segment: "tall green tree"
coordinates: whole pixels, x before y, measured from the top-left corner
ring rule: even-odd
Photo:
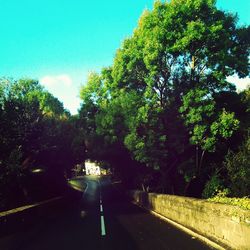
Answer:
[[[29,200],[33,191],[36,187],[31,185],[32,182],[31,173],[32,168],[37,167],[43,168],[46,172],[48,179],[52,172],[59,174],[63,172],[67,165],[66,156],[71,153],[71,143],[72,139],[67,136],[68,128],[69,113],[63,107],[62,103],[40,85],[38,81],[30,79],[20,79],[18,80],[6,78],[2,78],[0,81],[0,175],[1,196],[9,206],[16,206],[18,202],[23,202],[24,199]]]
[[[228,146],[226,142],[239,127],[239,118],[232,107],[228,103],[220,101],[218,106],[218,97],[222,93],[231,93],[236,95],[234,86],[226,81],[227,76],[236,74],[240,77],[245,77],[249,75],[249,59],[250,29],[247,25],[240,27],[237,23],[237,16],[217,9],[215,0],[173,0],[169,2],[156,1],[152,11],[145,11],[139,21],[138,26],[130,37],[125,39],[121,47],[117,52],[112,67],[103,71],[100,75],[92,77],[82,92],[83,108],[93,134],[103,136],[111,142],[118,142],[127,147],[134,159],[153,169],[157,169],[162,175],[162,184],[168,192],[183,193],[194,178],[199,178],[205,180],[208,169],[201,168],[205,152],[215,152],[221,144]]]

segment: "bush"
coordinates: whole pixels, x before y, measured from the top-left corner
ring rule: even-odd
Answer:
[[[215,197],[207,199],[209,200],[209,201],[222,203],[237,206],[241,208],[250,210],[250,199],[249,197],[237,198],[234,197],[234,198],[225,197],[225,196],[222,191],[222,193],[218,193]]]
[[[202,193],[202,198],[206,198],[204,199],[210,198],[215,196],[220,192],[223,190],[226,190],[224,186],[223,182],[220,178],[218,174],[219,173],[214,173],[211,177],[209,181],[207,181],[207,182],[204,189]]]
[[[236,153],[230,151],[227,155],[225,159],[224,165],[228,172],[228,174],[230,182],[230,188],[232,192],[233,195],[236,196],[241,197],[250,195],[250,138],[248,135],[248,137],[244,142],[239,149],[240,150]]]

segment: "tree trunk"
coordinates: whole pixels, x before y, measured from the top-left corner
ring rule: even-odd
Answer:
[[[199,167],[198,171],[198,175],[200,175],[202,164],[205,152],[205,150],[203,150],[201,155]]]
[[[196,147],[196,169],[198,173],[199,163],[199,148],[197,144]]]

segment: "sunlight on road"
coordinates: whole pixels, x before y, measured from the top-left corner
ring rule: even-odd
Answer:
[[[78,191],[84,192],[83,191],[86,189],[87,185],[82,179],[83,178],[75,178],[77,179],[72,179],[68,180],[68,185],[72,188]]]

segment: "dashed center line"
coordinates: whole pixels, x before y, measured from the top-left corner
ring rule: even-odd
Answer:
[[[101,216],[101,235],[104,236],[106,235],[105,224],[104,220],[104,216],[102,214]]]
[[[103,209],[102,199],[101,188],[100,182],[99,181],[100,189],[100,207],[101,219],[100,217],[101,221],[101,236],[105,236],[106,234],[105,222],[104,218]]]

